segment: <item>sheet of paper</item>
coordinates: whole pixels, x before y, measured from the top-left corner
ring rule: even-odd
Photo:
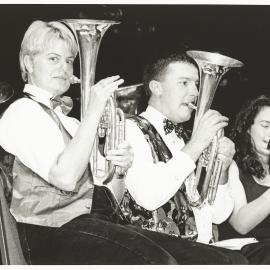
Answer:
[[[232,238],[234,239],[229,239],[221,241],[220,241],[210,244],[218,247],[222,247],[234,250],[240,250],[243,246],[247,244],[259,242],[254,238]]]

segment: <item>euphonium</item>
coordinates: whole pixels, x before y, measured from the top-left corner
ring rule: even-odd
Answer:
[[[114,21],[79,19],[65,19],[60,21],[68,26],[72,31],[77,41],[79,47],[80,67],[81,100],[81,120],[83,117],[85,112],[90,98],[91,88],[94,84],[96,64],[99,46],[102,38],[107,29],[112,25],[119,23]],[[121,109],[117,108],[115,97],[113,94],[107,101],[104,112],[99,123],[93,149],[92,159],[93,161],[93,173],[95,177],[100,179],[105,184],[110,181],[115,172],[121,174],[121,168],[115,166],[109,161],[102,159],[105,164],[104,165],[99,157],[101,155],[99,152],[99,138],[104,136],[105,140],[104,154],[109,150],[115,148],[118,144],[124,140],[125,128],[125,121],[124,114]]]
[[[195,60],[199,67],[200,77],[200,87],[193,129],[195,130],[199,121],[203,115],[210,107],[217,87],[223,75],[232,68],[242,67],[243,63],[237,60],[220,54],[201,51],[195,51],[191,50],[186,53]],[[219,130],[209,147],[202,153],[197,164],[195,186],[196,184],[196,190],[200,180],[203,166],[206,168],[206,172],[204,180],[203,179],[202,190],[198,200],[189,202],[195,206],[200,205],[206,198],[210,204],[213,204],[216,194],[221,171],[222,169],[222,161],[217,158],[217,146],[219,137],[223,136],[223,130]]]

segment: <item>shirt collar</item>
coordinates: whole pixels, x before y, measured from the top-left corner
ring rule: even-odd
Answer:
[[[165,135],[164,129],[163,126],[163,122],[164,118],[167,118],[164,115],[153,107],[149,105],[148,106],[145,112],[144,111],[141,115],[151,122],[156,129],[160,134],[161,135]]]
[[[43,104],[50,108],[51,107],[50,100],[53,96],[52,94],[45,90],[34,85],[30,84],[25,84],[25,86],[23,92],[26,93],[30,94],[34,100]]]

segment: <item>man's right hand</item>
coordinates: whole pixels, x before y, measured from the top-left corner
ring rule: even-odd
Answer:
[[[190,140],[187,144],[182,150],[182,151],[186,153],[196,162],[199,157],[205,148],[209,146],[217,132],[228,125],[228,120],[230,120],[226,117],[221,115],[218,111],[212,110],[208,110],[201,118],[199,121],[197,126],[195,130],[193,130],[192,135]]]

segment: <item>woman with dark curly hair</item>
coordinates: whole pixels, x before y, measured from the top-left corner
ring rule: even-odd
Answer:
[[[233,186],[231,182],[231,192],[235,202],[234,209],[229,221],[234,230],[233,234],[226,237],[254,237],[258,239],[258,243],[246,245],[241,251],[247,256],[251,263],[258,264],[270,264],[270,172],[269,168],[270,162],[270,151],[269,147],[270,133],[270,98],[266,96],[261,95],[246,104],[238,114],[230,135],[235,144],[236,152],[234,158],[238,166],[240,182],[234,181]],[[225,231],[221,227],[221,234]]]

